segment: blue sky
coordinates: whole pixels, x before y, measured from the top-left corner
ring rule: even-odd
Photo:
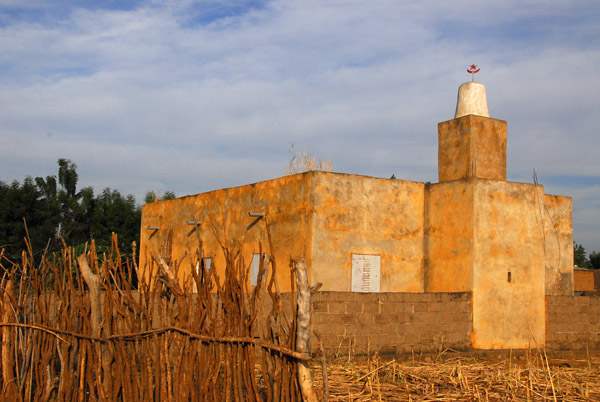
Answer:
[[[482,68],[476,79],[486,85],[490,116],[508,121],[508,180],[531,182],[534,168],[547,193],[573,196],[575,240],[590,250],[600,250],[600,77],[600,3],[593,1],[418,1],[174,1],[44,1],[0,0],[0,180],[7,182],[56,173],[58,157],[68,158],[78,165],[81,186],[92,186],[97,193],[107,186],[142,200],[144,192],[173,190],[180,196],[284,176],[292,146],[331,160],[334,171],[420,181],[437,181],[437,123],[453,118],[458,85],[471,79],[465,70],[472,63]]]

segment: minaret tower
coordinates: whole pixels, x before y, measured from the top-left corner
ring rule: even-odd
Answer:
[[[534,184],[506,182],[506,155],[507,125],[505,121],[489,117],[485,88],[481,83],[470,81],[459,86],[455,118],[438,124],[438,164],[439,182],[428,186],[426,197],[425,252],[425,290],[431,292],[470,292],[472,296],[472,347],[481,349],[524,348],[545,343],[545,313],[544,294],[546,251],[553,246],[546,241],[544,214],[545,210],[543,188]],[[468,72],[473,74],[479,70],[473,65]]]
[[[507,125],[505,121],[490,118],[489,115],[484,84],[477,82],[466,82],[459,87],[455,118],[438,124],[438,137],[439,141],[438,158],[438,170],[439,182],[443,182],[474,177],[483,179],[506,180],[506,153]]]

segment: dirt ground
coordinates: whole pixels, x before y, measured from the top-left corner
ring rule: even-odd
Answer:
[[[320,356],[313,361],[314,385],[324,400],[335,401],[551,401],[600,401],[600,351],[590,351],[551,353],[543,350],[519,351],[455,352],[446,350],[437,354],[421,355],[412,355],[360,358],[339,357],[326,360],[327,378],[323,377],[323,363]]]

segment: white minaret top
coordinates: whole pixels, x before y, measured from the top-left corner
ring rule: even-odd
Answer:
[[[471,114],[485,117],[489,117],[485,88],[483,84],[476,82],[466,82],[459,87],[455,118],[457,118]]]

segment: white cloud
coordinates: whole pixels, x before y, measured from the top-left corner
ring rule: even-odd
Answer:
[[[225,3],[163,1],[125,4],[121,9],[83,8],[79,2],[63,2],[50,8],[39,5],[14,15],[18,3],[0,2],[0,128],[0,180],[22,179],[26,174],[45,175],[55,172],[56,158],[69,157],[80,167],[81,185],[92,185],[98,193],[106,185],[141,198],[146,190],[174,190],[180,195],[272,178],[284,174],[291,144],[332,160],[335,171],[426,181],[437,181],[437,123],[453,117],[458,84],[471,79],[464,69],[473,62],[483,68],[476,78],[486,84],[491,115],[509,122],[508,174],[511,179],[529,181],[533,167],[543,176],[600,176],[598,126],[600,45],[600,11],[594,2],[561,3],[544,1],[508,2],[298,1],[272,1],[248,7],[249,2]],[[600,232],[600,211],[592,207],[599,217],[585,219]],[[582,198],[576,209],[588,211],[589,198]],[[586,229],[590,240],[595,229]],[[589,190],[600,197],[600,189]]]

